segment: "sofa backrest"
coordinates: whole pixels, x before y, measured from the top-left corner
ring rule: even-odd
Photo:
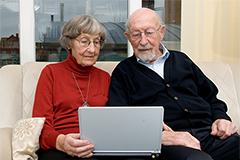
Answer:
[[[22,76],[23,74],[22,82],[23,80],[22,89],[22,118],[27,118],[32,117],[32,109],[34,101],[36,87],[38,80],[38,79],[43,68],[48,64],[50,64],[50,62],[28,62],[22,66]]]
[[[0,110],[0,117],[5,117],[0,119],[0,127],[12,127],[16,121],[22,118],[32,117],[32,107],[34,102],[35,92],[36,87],[38,79],[42,70],[49,62],[28,62],[22,66],[20,65],[9,65],[5,66],[0,69]],[[229,109],[228,112],[235,124],[240,130],[240,110],[239,105],[240,95],[239,91],[240,83],[240,79],[239,64],[231,65],[225,63],[219,62],[197,62],[197,64],[201,69],[216,85],[220,91],[218,97],[227,103]],[[94,65],[106,71],[111,75],[112,71],[119,62],[98,62]],[[5,116],[10,116],[9,118]]]
[[[238,98],[238,103],[240,106],[240,63],[231,63],[228,65],[232,68],[231,69],[233,76],[236,87],[237,94]]]
[[[197,62],[197,64],[209,79],[211,79],[218,88],[219,92],[217,96],[227,104],[228,108],[228,112],[227,112],[230,116],[235,125],[240,129],[240,109],[239,102],[240,98],[238,95],[240,79],[239,77],[240,75],[239,69],[237,64],[230,67],[230,65],[222,62]]]
[[[236,125],[240,126],[240,112],[238,99],[237,94],[236,87],[233,75],[231,68],[228,64],[221,62],[197,62],[197,64],[206,75],[215,83],[219,90],[218,98],[226,102],[229,108],[228,113],[232,118],[236,124]],[[34,101],[36,85],[41,71],[49,62],[29,62],[24,65],[22,70],[23,72],[23,91],[22,102],[23,106],[22,115],[23,118],[32,117],[32,108]],[[118,63],[119,62],[103,62],[99,61],[94,65],[106,71],[111,75],[113,70]]]

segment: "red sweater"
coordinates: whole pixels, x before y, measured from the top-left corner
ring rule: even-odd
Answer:
[[[73,72],[76,78],[85,100],[86,100],[87,89],[88,87],[89,75],[91,72],[91,76],[87,103],[91,106],[105,106],[108,100],[108,92],[110,81],[110,76],[108,73],[93,66],[89,67],[83,67],[78,64],[71,54],[69,54],[68,59],[62,62],[54,64],[47,65],[43,70],[40,76],[37,87],[36,92],[34,105],[33,110],[33,117],[47,117],[40,137],[40,145],[43,149],[47,150],[51,149],[56,148],[56,139],[59,134],[79,133],[78,114],[78,107],[82,106],[83,100],[76,83],[73,77],[72,72]]]

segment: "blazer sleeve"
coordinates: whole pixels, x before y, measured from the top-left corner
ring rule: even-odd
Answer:
[[[126,74],[124,70],[122,70],[118,65],[113,72],[112,74],[111,81],[109,89],[109,100],[108,105],[115,106],[120,105],[118,106],[123,106],[130,105],[130,95],[131,81],[127,74]]]
[[[195,80],[198,90],[198,95],[208,102],[209,103],[211,107],[211,111],[212,117],[213,122],[218,119],[226,119],[231,121],[230,117],[227,114],[227,107],[226,103],[221,100],[217,98],[218,90],[218,89],[214,83],[207,77],[204,74],[197,66],[198,65],[193,64],[193,69],[195,76]]]

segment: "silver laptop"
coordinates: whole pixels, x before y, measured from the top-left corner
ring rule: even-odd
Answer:
[[[163,121],[163,106],[155,107],[151,106],[147,107],[128,107],[79,107],[78,113],[79,115],[79,121],[80,135],[81,139],[88,140],[95,145],[95,149],[93,154],[99,156],[103,155],[104,156],[110,155],[111,156],[158,156],[161,152],[162,129]]]

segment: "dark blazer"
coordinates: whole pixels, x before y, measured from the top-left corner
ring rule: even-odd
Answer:
[[[163,106],[165,111],[164,116],[164,122],[174,130],[186,130],[198,128],[210,127],[215,120],[220,119],[225,119],[230,120],[229,116],[226,114],[227,108],[226,104],[216,97],[218,90],[211,80],[208,79],[198,67],[186,54],[175,51],[169,51],[170,54],[164,65],[164,79],[162,78],[156,73],[147,67],[138,63],[134,55],[120,62],[113,72],[109,92],[109,105],[140,106]]]

